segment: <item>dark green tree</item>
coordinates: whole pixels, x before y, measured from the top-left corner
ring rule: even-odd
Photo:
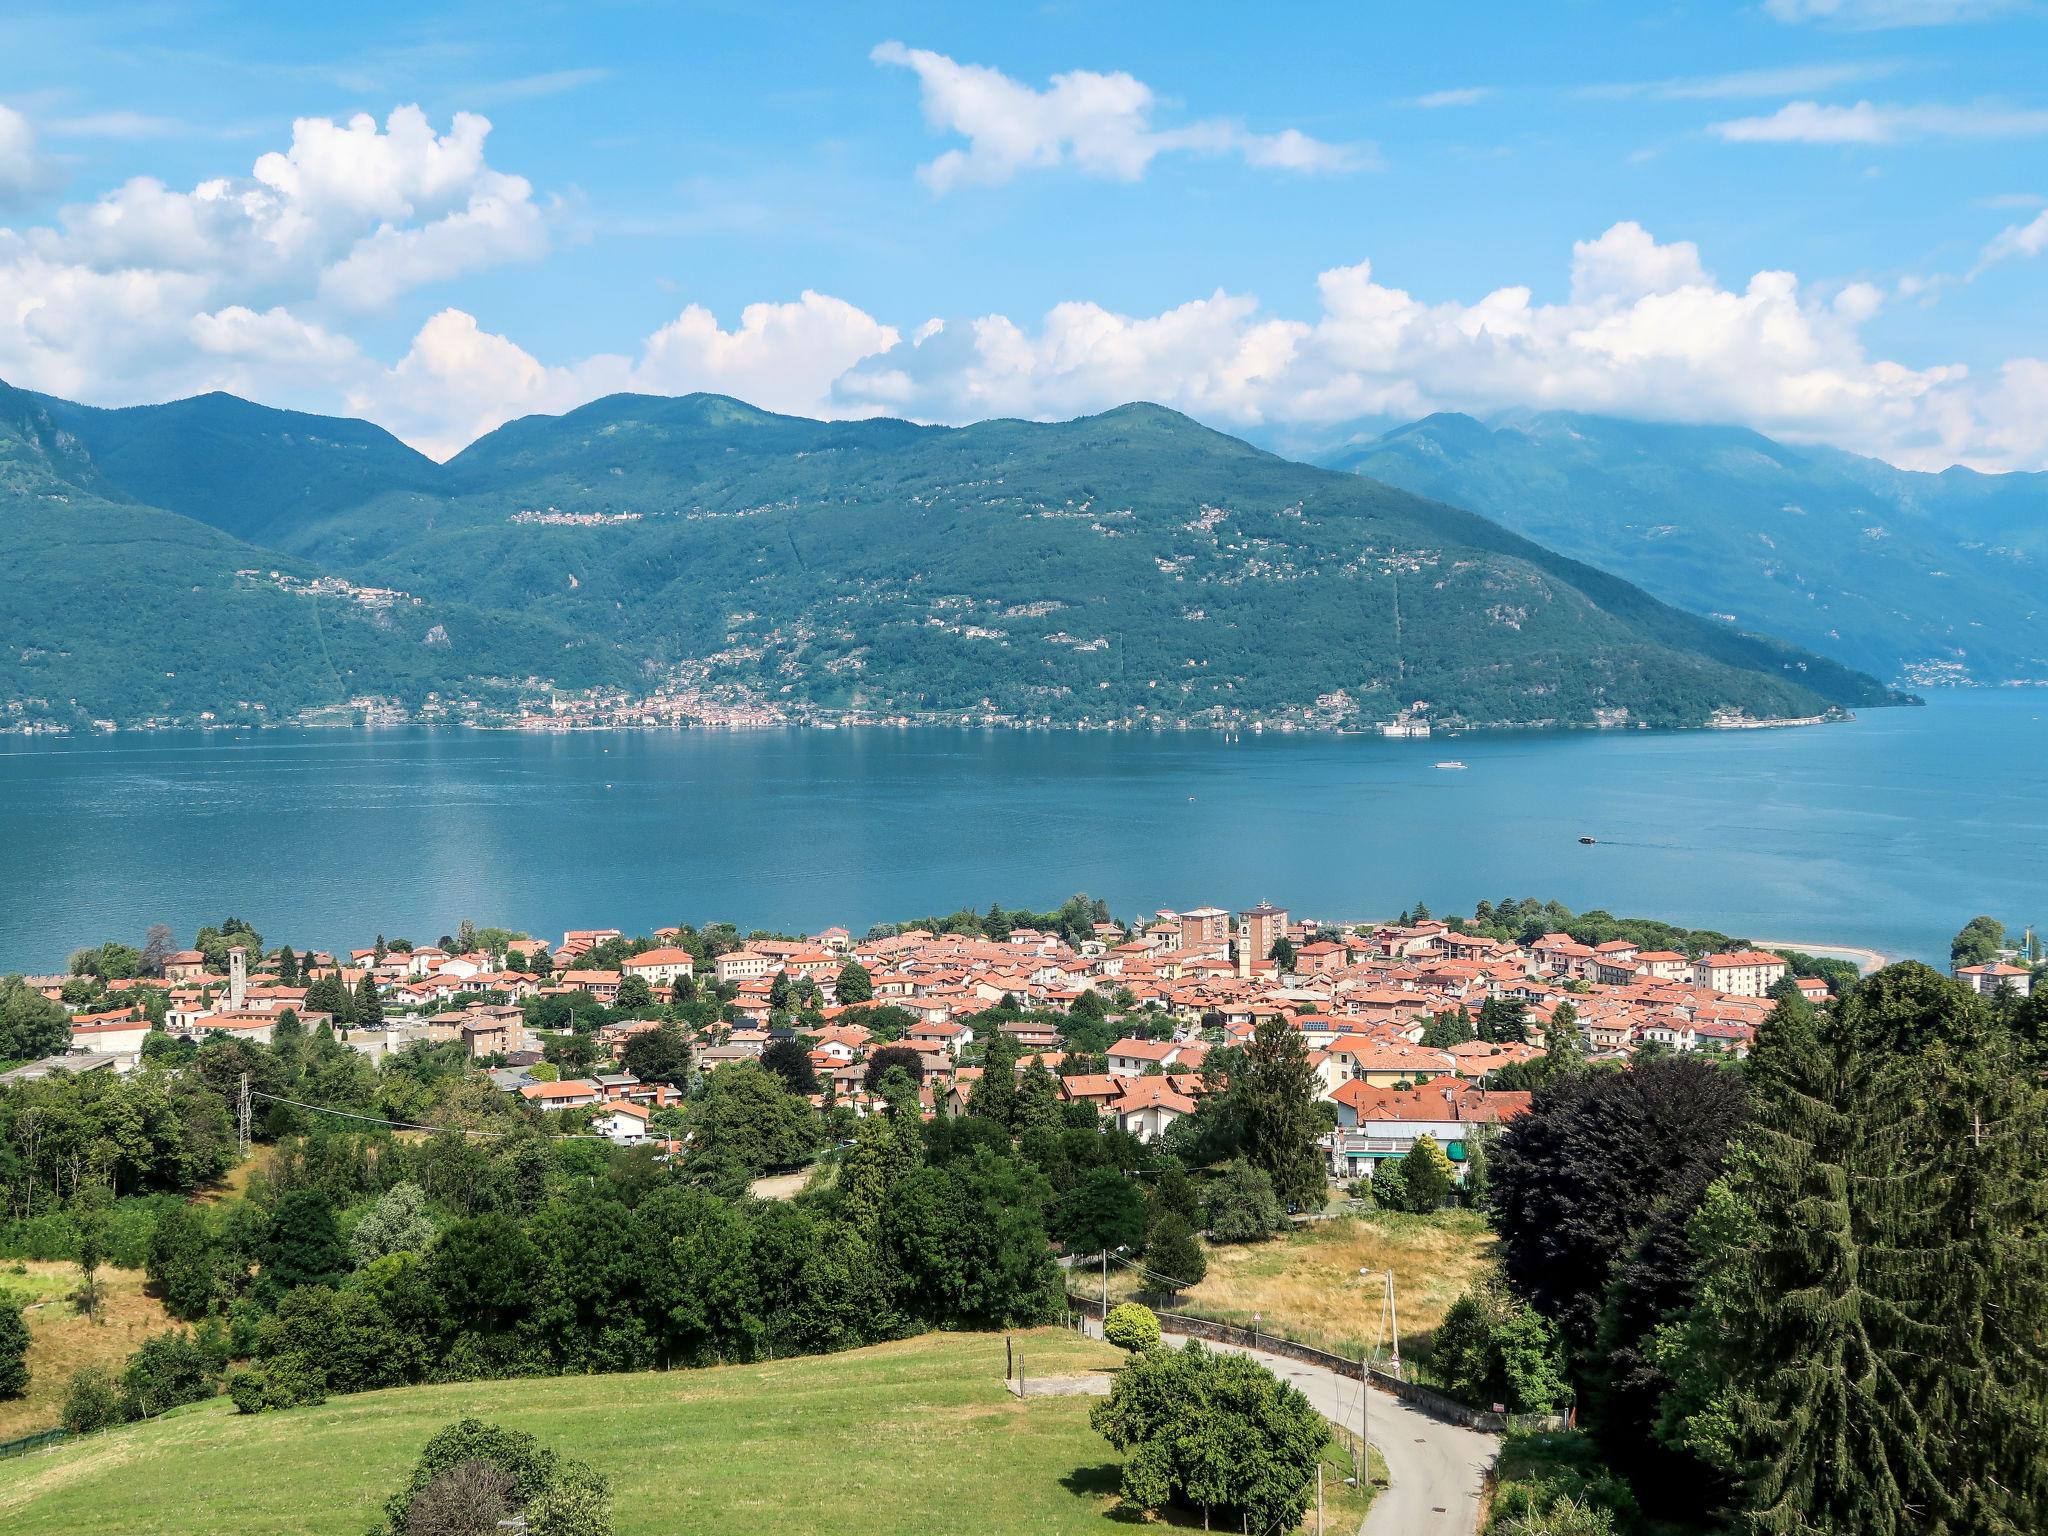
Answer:
[[[1037,1127],[1055,1127],[1063,1123],[1064,1118],[1058,1081],[1042,1062],[1034,1060],[1024,1071],[1018,1083],[1016,1095],[1015,1124],[1020,1134]]]
[[[175,1407],[213,1397],[220,1385],[220,1363],[190,1330],[175,1329],[150,1336],[130,1357],[121,1377],[121,1396],[129,1418],[153,1417]]]
[[[999,1123],[1014,1133],[1018,1128],[1018,1086],[1016,1065],[1021,1056],[1021,1048],[1014,1037],[1003,1034],[991,1023],[991,1033],[984,1046],[982,1074],[972,1088],[969,1099],[969,1114]]]
[[[1436,1331],[1431,1350],[1432,1366],[1450,1392],[1482,1410],[1501,1402],[1509,1412],[1550,1412],[1569,1396],[1561,1344],[1551,1326],[1516,1296],[1497,1273],[1486,1276],[1455,1302]]]
[[[907,1046],[887,1045],[870,1051],[865,1061],[863,1085],[870,1092],[877,1091],[883,1077],[892,1069],[902,1071],[915,1083],[921,1082],[923,1074],[921,1055],[915,1050]]]
[[[1122,1247],[1135,1247],[1143,1238],[1146,1225],[1146,1205],[1143,1193],[1117,1168],[1100,1167],[1090,1171],[1054,1203],[1051,1226],[1052,1234],[1072,1254],[1089,1254]]]
[[[1218,1242],[1231,1243],[1264,1240],[1286,1224],[1286,1215],[1266,1171],[1242,1157],[1227,1164],[1206,1187],[1205,1213],[1211,1237]]]
[[[1734,1285],[1715,1291],[1742,1299],[1724,1318],[1725,1410],[1747,1479],[1748,1520],[1761,1532],[2019,1532],[2033,1528],[2048,1493],[2048,1348],[2048,1208],[2038,1174],[2048,1137],[2039,1081],[2019,1071],[2016,1045],[1977,998],[1924,966],[1891,966],[1827,1010],[1783,999],[1761,1031],[1749,1065],[1758,1104],[1728,1185],[1753,1224],[1753,1240],[1733,1256]]]
[[[779,1077],[753,1062],[721,1067],[709,1075],[699,1097],[690,1105],[691,1158],[728,1161],[756,1176],[769,1168],[801,1165],[816,1151],[819,1137],[818,1123],[807,1102],[792,1095]]]
[[[273,1214],[263,1250],[263,1276],[270,1285],[285,1289],[318,1284],[337,1285],[353,1266],[340,1232],[333,1204],[327,1194],[316,1188],[298,1188],[283,1194]]]
[[[1980,915],[1970,920],[1955,936],[1951,945],[1951,964],[1955,966],[1979,964],[1991,961],[2006,944],[2005,926],[1998,920],[1988,915]]]
[[[13,1399],[25,1396],[31,1379],[26,1357],[30,1342],[30,1335],[20,1306],[0,1301],[0,1399]]]
[[[1300,1209],[1321,1209],[1327,1184],[1317,1139],[1325,1128],[1318,1105],[1320,1087],[1300,1033],[1289,1020],[1275,1016],[1259,1020],[1229,1090],[1239,1130],[1241,1154],[1267,1175],[1280,1202]]]
[[[1417,1213],[1430,1213],[1441,1209],[1452,1202],[1456,1195],[1455,1173],[1447,1155],[1432,1136],[1425,1134],[1417,1138],[1400,1161],[1407,1209]]]
[[[1483,1002],[1476,1026],[1477,1038],[1495,1044],[1527,1043],[1526,1003],[1521,999],[1504,996],[1490,996]]]
[[[856,961],[849,959],[842,966],[838,974],[834,991],[835,1001],[842,1006],[867,1002],[873,999],[873,987],[871,974]]]
[[[1195,1234],[1192,1223],[1178,1211],[1167,1211],[1153,1223],[1145,1251],[1145,1266],[1152,1274],[1152,1281],[1176,1292],[1197,1286],[1207,1274],[1207,1256]]]
[[[791,1093],[806,1097],[818,1091],[817,1077],[808,1050],[800,1040],[792,1038],[774,1041],[767,1046],[761,1058],[762,1066],[780,1078]]]
[[[627,1037],[621,1052],[620,1065],[643,1082],[665,1084],[679,1088],[687,1088],[691,1078],[692,1055],[688,1040],[676,1025],[665,1022],[650,1030],[643,1029]]]
[[[19,975],[0,976],[0,1060],[25,1061],[65,1052],[70,1043],[69,1016],[62,1004],[44,998],[39,991],[26,985]]]
[[[158,1220],[150,1240],[145,1266],[146,1278],[173,1317],[193,1322],[205,1316],[222,1285],[224,1262],[213,1241],[205,1211],[200,1207],[182,1203],[169,1207]]]

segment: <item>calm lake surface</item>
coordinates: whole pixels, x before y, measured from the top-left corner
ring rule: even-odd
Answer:
[[[1524,894],[1775,940],[1830,941],[1945,962],[1948,936],[1980,910],[2012,923],[2048,921],[2048,693],[1940,695],[1928,708],[1869,711],[1854,724],[1778,731],[1474,736],[1412,743],[1353,737],[1058,734],[932,730],[538,735],[416,728],[9,741],[0,754],[0,970],[58,968],[74,947],[112,937],[139,944],[148,923],[168,921],[185,942],[199,924],[239,914],[271,940],[332,949],[383,933],[432,940],[468,917],[558,937],[565,928],[711,921],[809,931],[988,905],[1047,907],[1082,889],[1130,916],[1163,905],[1283,903],[1299,914],[1383,918],[1420,899],[1439,912]]]

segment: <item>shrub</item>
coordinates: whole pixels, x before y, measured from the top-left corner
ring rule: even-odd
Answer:
[[[1490,1525],[1491,1536],[1612,1536],[1615,1527],[1612,1515],[1606,1509],[1577,1501],[1569,1495],[1561,1495],[1539,1507],[1520,1507],[1516,1512],[1496,1518]]]
[[[1379,1209],[1401,1211],[1408,1209],[1408,1193],[1406,1175],[1399,1160],[1382,1160],[1375,1164],[1370,1182],[1370,1189],[1375,1206]]]
[[[1272,1180],[1263,1170],[1241,1158],[1228,1163],[1208,1191],[1207,1214],[1211,1237],[1218,1242],[1241,1242],[1262,1240],[1286,1224],[1285,1214],[1275,1194]]]
[[[1148,1308],[1135,1302],[1123,1302],[1111,1309],[1104,1323],[1104,1336],[1107,1341],[1121,1349],[1137,1352],[1154,1348],[1160,1343],[1161,1331],[1157,1316]]]
[[[226,1384],[228,1393],[241,1413],[254,1413],[266,1410],[318,1405],[326,1400],[326,1382],[322,1369],[302,1353],[289,1352],[265,1361],[262,1365],[230,1372]]]
[[[1188,1220],[1178,1213],[1169,1211],[1161,1216],[1153,1226],[1146,1250],[1146,1267],[1154,1273],[1155,1283],[1180,1282],[1173,1289],[1186,1289],[1198,1284],[1206,1276],[1207,1258]]]
[[[175,1329],[147,1338],[129,1359],[120,1384],[130,1417],[150,1418],[181,1405],[214,1396],[218,1383],[218,1365],[200,1339],[190,1330]]]
[[[1312,1495],[1314,1468],[1330,1438],[1329,1425],[1302,1394],[1245,1356],[1212,1353],[1191,1342],[1185,1349],[1142,1351],[1118,1374],[1110,1397],[1091,1409],[1090,1424],[1125,1455],[1120,1490],[1127,1506],[1154,1511],[1176,1501],[1222,1515],[1224,1529],[1243,1520],[1253,1529],[1291,1528],[1299,1522]]]
[[[414,1495],[408,1507],[403,1528],[405,1536],[480,1536],[494,1531],[519,1508],[513,1501],[513,1479],[491,1461],[470,1458],[440,1472]]]
[[[1451,1203],[1456,1194],[1456,1173],[1448,1156],[1432,1135],[1425,1134],[1418,1137],[1401,1160],[1407,1210],[1420,1214],[1436,1211]]]
[[[1513,1412],[1548,1412],[1568,1395],[1561,1345],[1552,1326],[1511,1291],[1497,1273],[1482,1280],[1451,1306],[1435,1336],[1432,1353],[1436,1368],[1451,1393],[1483,1409],[1497,1401]]]
[[[490,1536],[500,1519],[523,1512],[529,1536],[611,1536],[610,1490],[606,1480],[582,1462],[564,1460],[528,1435],[470,1418],[447,1426],[428,1441],[407,1485],[386,1503],[387,1531],[398,1536]]]
[[[62,1425],[74,1433],[84,1434],[111,1427],[126,1421],[129,1415],[118,1386],[111,1373],[100,1367],[86,1367],[73,1374],[67,1389],[62,1416]]]
[[[426,1210],[426,1198],[419,1184],[400,1181],[384,1193],[370,1211],[356,1225],[349,1239],[350,1254],[358,1269],[391,1253],[424,1253],[439,1231]]]
[[[0,1303],[0,1399],[17,1398],[25,1394],[30,1380],[26,1357],[30,1340],[22,1308]]]

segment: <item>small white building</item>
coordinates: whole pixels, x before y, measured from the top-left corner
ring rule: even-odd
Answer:
[[[1694,965],[1695,984],[1726,995],[1762,998],[1786,975],[1787,968],[1783,959],[1775,954],[1752,950],[1713,954],[1702,957]]]
[[[768,955],[743,948],[717,956],[713,964],[717,981],[720,985],[768,977],[775,964]]]
[[[649,1110],[641,1105],[622,1099],[607,1101],[592,1122],[593,1132],[619,1145],[636,1145],[648,1140]]]
[[[624,975],[640,977],[656,988],[671,988],[679,977],[694,975],[694,960],[689,951],[678,947],[663,947],[648,950],[622,960],[620,968]]]
[[[1134,1078],[1143,1076],[1149,1066],[1156,1065],[1163,1071],[1179,1062],[1185,1042],[1142,1040],[1128,1037],[1111,1044],[1107,1054],[1109,1075]]]
[[[2031,994],[2031,971],[2005,961],[1991,961],[1978,964],[1957,966],[1954,971],[1955,978],[1981,995],[1995,994],[2001,986],[2009,986],[2021,998]]]

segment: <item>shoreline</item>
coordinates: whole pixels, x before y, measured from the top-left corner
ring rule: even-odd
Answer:
[[[1890,964],[1891,958],[1875,950],[1862,946],[1800,942],[1775,939],[1752,939],[1751,943],[1762,950],[1790,950],[1822,958],[1847,960],[1857,965],[1862,974],[1866,976]]]
[[[606,733],[675,734],[689,732],[736,734],[761,731],[958,730],[1091,734],[1164,735],[1203,733],[1225,738],[1267,735],[1352,737],[1424,743],[1480,734],[1547,733],[1634,735],[1663,733],[1772,730],[1854,723],[1859,716],[1844,709],[1808,717],[1713,719],[1688,724],[1549,720],[1446,723],[1433,731],[1406,731],[1393,722],[1362,724],[1257,719],[1239,722],[1172,719],[1056,722],[1007,718],[899,717],[853,718],[817,716],[775,719],[698,719],[601,721],[533,718],[504,720],[383,718],[379,719],[164,723],[77,727],[30,724],[0,725],[0,738],[96,740],[181,733],[240,734],[282,731],[441,729],[541,736]]]

